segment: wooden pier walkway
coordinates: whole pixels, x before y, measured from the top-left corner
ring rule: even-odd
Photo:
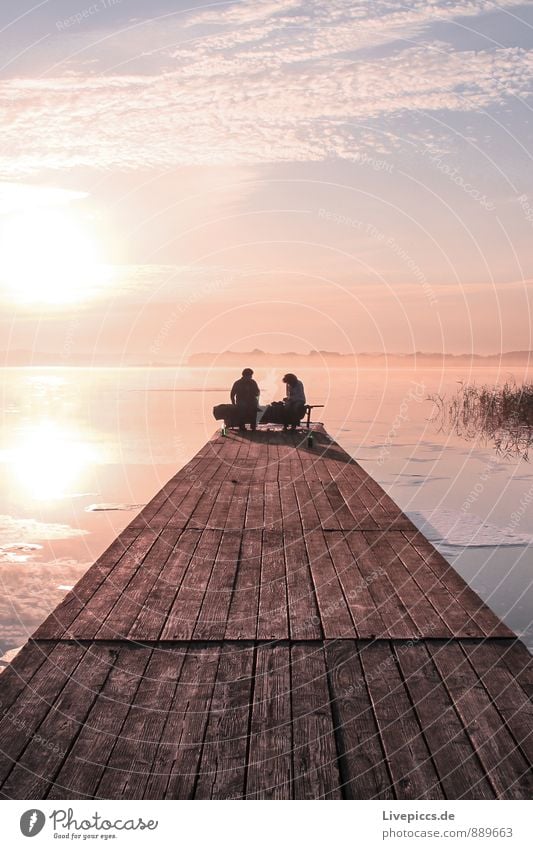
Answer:
[[[494,615],[378,485],[320,426],[314,427],[315,445],[309,450],[304,437],[273,429],[215,437],[165,486],[120,535],[41,626],[0,678],[0,796],[21,799],[129,798],[306,799],[449,799],[532,798],[533,659],[513,633]]]

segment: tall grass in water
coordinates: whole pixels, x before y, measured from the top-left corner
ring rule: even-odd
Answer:
[[[519,456],[529,461],[529,450],[533,442],[533,383],[528,383],[518,386],[513,379],[500,386],[477,386],[473,384],[461,384],[455,393],[451,397],[435,394],[428,396],[436,408],[430,419],[437,422],[441,431],[452,432],[467,439],[481,439],[494,445],[498,453],[506,457]]]

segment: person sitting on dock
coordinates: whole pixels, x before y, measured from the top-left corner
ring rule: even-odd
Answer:
[[[255,431],[257,418],[258,406],[260,391],[256,382],[253,378],[253,370],[250,368],[245,368],[242,372],[242,377],[233,384],[230,394],[231,399],[231,403],[237,407],[237,416],[239,428],[242,431],[246,430],[246,423],[250,424],[251,430]]]
[[[290,424],[292,431],[296,429],[305,412],[306,400],[304,388],[302,381],[298,379],[296,375],[292,373],[286,373],[282,379],[287,388],[287,395],[284,399],[285,408],[284,409],[284,428],[285,432]]]

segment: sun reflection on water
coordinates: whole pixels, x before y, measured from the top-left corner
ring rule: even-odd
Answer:
[[[11,481],[11,485],[28,497],[41,501],[50,501],[62,499],[70,495],[90,466],[101,460],[100,453],[96,446],[80,433],[47,419],[21,429],[13,445],[1,452],[0,457],[5,466]]]

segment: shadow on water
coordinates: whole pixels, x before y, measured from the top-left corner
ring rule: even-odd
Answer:
[[[453,433],[467,440],[481,440],[494,446],[496,452],[504,457],[520,457],[528,462],[530,448],[533,444],[533,384],[517,385],[513,379],[500,386],[492,386],[461,383],[456,392],[450,396],[435,394],[428,396],[436,408],[430,419],[437,425],[440,432]]]

